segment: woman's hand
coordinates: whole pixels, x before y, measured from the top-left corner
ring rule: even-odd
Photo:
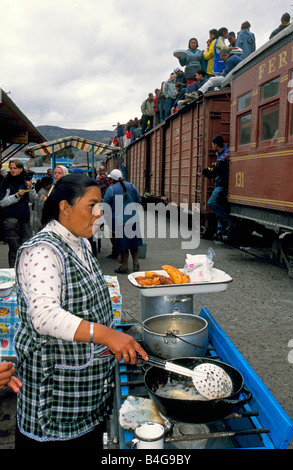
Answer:
[[[110,331],[105,342],[104,343],[115,356],[118,362],[122,359],[126,362],[130,362],[131,364],[135,364],[137,359],[137,353],[145,360],[149,359],[148,358],[147,354],[137,341],[129,335],[118,331],[110,329]]]
[[[15,368],[12,362],[9,362],[5,363],[5,362],[0,364],[0,390],[7,386],[11,388],[15,393],[19,393],[19,389],[22,385],[21,381],[16,377],[12,375],[15,373]]]
[[[118,331],[101,324],[95,323],[94,328],[93,342],[96,344],[102,344],[108,347],[108,348],[115,356],[119,362],[122,358],[126,362],[131,362],[131,364],[135,364],[137,359],[137,353],[145,360],[149,360],[147,354],[137,341],[129,335]],[[84,341],[89,342],[90,332],[90,324],[88,321],[82,320],[74,336],[74,341]]]

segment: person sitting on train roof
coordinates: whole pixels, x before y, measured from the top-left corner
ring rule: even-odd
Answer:
[[[181,83],[177,83],[175,84],[177,96],[176,97],[172,108],[171,109],[171,114],[174,114],[177,110],[178,109],[183,106],[181,106],[179,105],[179,101],[185,100],[184,99],[186,91],[186,87]]]
[[[271,35],[270,35],[269,39],[273,38],[273,37],[290,25],[290,14],[286,12],[286,13],[283,14],[281,18],[281,23],[279,26],[279,27],[272,31]]]
[[[185,93],[183,98],[178,99],[177,103],[178,105],[178,109],[180,109],[192,101],[193,101],[193,98],[187,98],[186,95],[197,91],[201,86],[208,81],[208,77],[206,73],[202,70],[201,70],[197,72],[195,77],[196,81],[191,85],[187,85]]]
[[[217,232],[214,239],[218,241],[222,241],[224,236],[229,236],[233,226],[233,220],[232,218],[225,208],[228,191],[229,169],[229,160],[230,152],[229,148],[220,134],[212,138],[212,149],[216,152],[217,158],[217,162],[212,164],[210,167],[203,170],[203,175],[210,179],[214,179],[214,189],[208,201],[209,208],[213,211],[217,218]]]
[[[176,75],[175,83],[181,83],[186,86],[187,85],[186,76],[185,78],[185,73],[178,67],[177,67],[173,70]]]
[[[209,77],[205,72],[204,70],[199,70],[196,74],[195,76],[196,80],[192,85],[187,85],[186,93],[191,93],[194,91],[196,91],[208,81]]]
[[[202,85],[197,91],[190,94],[185,95],[186,98],[191,98],[194,100],[198,100],[205,93],[210,89],[214,89],[216,87],[221,87],[223,81],[225,76],[243,60],[239,56],[232,54],[230,50],[225,49],[220,52],[220,56],[223,60],[225,64],[225,67],[221,75],[209,78],[207,82]]]
[[[256,47],[255,35],[250,31],[251,24],[250,26],[250,22],[246,21],[242,23],[240,32],[238,32],[237,38],[235,46],[240,48],[244,51],[243,52],[240,56],[243,60],[247,57],[253,52],[255,51]]]
[[[203,51],[203,56],[207,63],[207,65],[206,72],[208,76],[214,76],[213,67],[214,69],[214,47],[218,37],[218,33],[217,29],[211,29],[209,32],[209,38],[207,42],[207,44],[206,51]]]

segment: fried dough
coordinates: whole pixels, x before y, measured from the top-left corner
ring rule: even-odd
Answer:
[[[160,275],[156,273],[149,272],[145,272],[145,276],[138,276],[135,278],[139,285],[146,286],[166,285],[173,284],[172,280],[170,278],[163,275]],[[152,278],[151,274],[153,274]]]
[[[142,286],[149,287],[160,285],[180,284],[189,283],[190,279],[189,276],[185,275],[175,267],[169,265],[165,265],[160,268],[166,271],[169,277],[150,271],[145,271],[145,276],[138,276],[135,278],[138,284]]]
[[[155,286],[160,284],[160,280],[159,277],[155,277],[153,278],[146,278],[138,281],[138,284],[142,286]]]
[[[180,271],[176,268],[172,266],[168,265],[165,265],[161,266],[161,268],[166,271],[170,278],[173,282],[175,284],[181,284],[188,283],[190,280],[189,276],[185,275]]]
[[[145,273],[145,277],[148,278],[160,277],[159,276],[157,273],[149,271],[146,271]]]

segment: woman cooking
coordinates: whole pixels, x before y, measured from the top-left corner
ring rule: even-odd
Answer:
[[[136,363],[137,353],[147,360],[147,354],[132,337],[111,328],[113,314],[108,290],[98,262],[92,254],[88,240],[93,234],[94,225],[101,215],[99,206],[101,195],[97,182],[84,175],[72,174],[63,177],[58,181],[45,203],[43,215],[44,229],[24,244],[19,251],[16,264],[16,272],[18,284],[18,303],[21,325],[14,339],[18,362],[18,375],[23,385],[18,397],[18,429],[16,435],[16,447],[70,448],[75,449],[89,445],[99,439],[101,449],[103,425],[110,404],[112,372],[116,360]]]

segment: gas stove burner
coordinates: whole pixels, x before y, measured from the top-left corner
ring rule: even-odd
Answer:
[[[182,439],[185,437],[188,439],[184,440],[173,441],[173,445],[178,449],[205,449],[209,438],[203,439],[194,439],[193,436],[196,435],[207,435],[211,432],[208,426],[204,424],[195,424],[183,423],[175,424],[172,430],[172,438],[176,439],[177,438]],[[192,440],[189,439],[187,438],[192,438]]]

